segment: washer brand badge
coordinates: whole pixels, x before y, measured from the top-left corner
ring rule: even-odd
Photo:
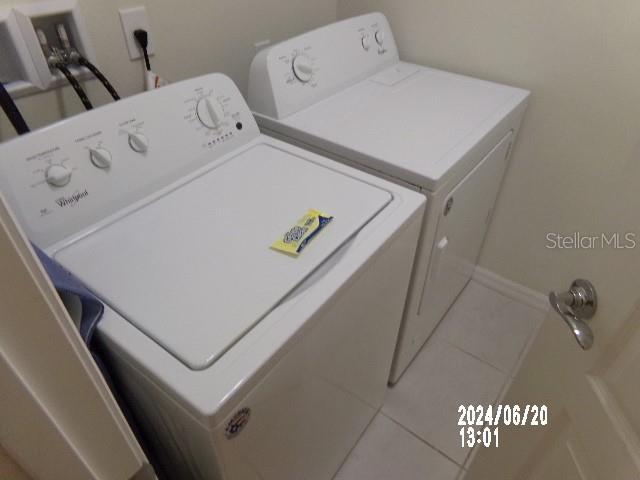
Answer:
[[[245,427],[249,421],[251,413],[251,410],[248,408],[243,408],[238,410],[229,421],[225,429],[225,434],[227,439],[231,439],[237,436]]]
[[[80,200],[88,196],[88,192],[86,188],[85,190],[81,191],[75,191],[72,195],[68,196],[62,196],[55,200],[55,203],[60,207],[73,207],[77,205]]]

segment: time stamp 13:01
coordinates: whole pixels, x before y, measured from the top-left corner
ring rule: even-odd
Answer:
[[[470,405],[460,405],[458,409],[459,417],[458,422],[460,439],[462,448],[467,447],[471,448],[477,445],[488,447],[494,446],[499,448],[499,426],[528,426],[535,427],[546,426],[548,422],[548,408],[545,404],[541,406],[535,405],[504,405],[500,404],[496,406]]]

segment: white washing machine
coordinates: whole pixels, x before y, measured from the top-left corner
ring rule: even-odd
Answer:
[[[396,382],[473,274],[509,157],[529,96],[527,91],[400,61],[390,26],[383,14],[373,13],[342,21],[282,42],[258,53],[251,65],[248,101],[263,132],[291,143],[310,149],[422,193],[429,198],[390,380]]]
[[[213,74],[162,88],[102,107],[0,145],[0,186],[31,240],[85,282],[107,306],[96,333],[107,349],[116,377],[171,479],[330,479],[382,403],[424,209],[424,198],[417,193],[261,134],[236,86],[225,76]],[[309,208],[321,210],[334,218],[296,258],[270,248]]]

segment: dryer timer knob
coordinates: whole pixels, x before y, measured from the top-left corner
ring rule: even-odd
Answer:
[[[297,79],[304,83],[308,82],[312,79],[313,73],[313,69],[311,61],[306,55],[297,55],[293,60],[292,64],[293,72]]]

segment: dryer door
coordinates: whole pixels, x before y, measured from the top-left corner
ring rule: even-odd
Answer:
[[[431,261],[417,313],[426,322],[423,340],[426,340],[461,291],[472,276],[488,226],[500,186],[508,161],[508,156],[513,135],[511,130],[494,148],[448,195],[441,206],[437,231],[431,257]]]

